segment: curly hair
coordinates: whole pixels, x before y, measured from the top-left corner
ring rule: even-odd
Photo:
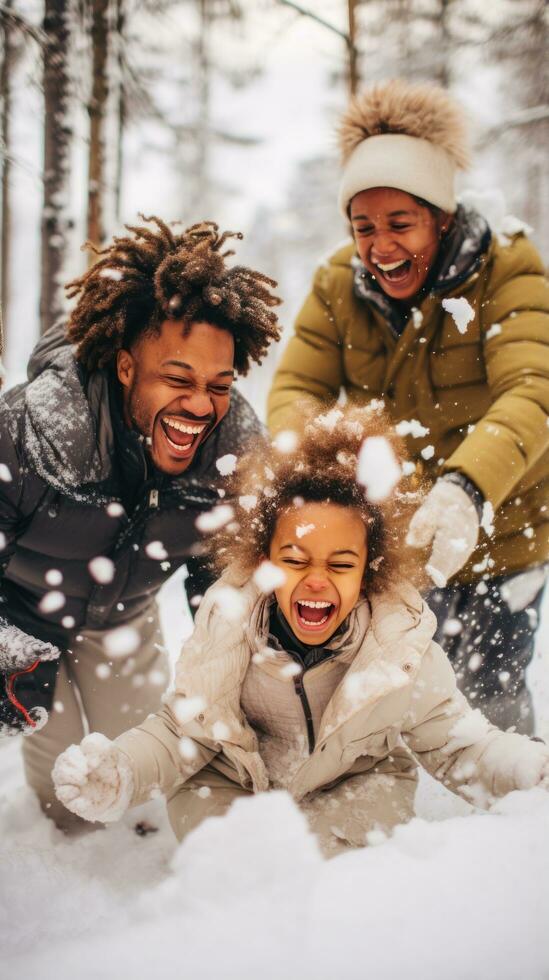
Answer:
[[[398,579],[408,578],[420,584],[420,562],[405,545],[405,536],[413,513],[420,503],[423,493],[416,480],[403,476],[384,499],[374,503],[369,500],[357,477],[358,457],[365,440],[379,436],[385,439],[401,468],[404,461],[403,445],[379,403],[374,401],[366,406],[331,410],[324,414],[305,418],[298,431],[279,433],[270,445],[258,445],[240,460],[227,490],[234,502],[235,519],[215,534],[211,544],[211,564],[219,574],[228,565],[235,566],[242,575],[248,577],[268,555],[278,516],[289,508],[307,502],[328,502],[356,509],[366,525],[368,556],[362,585],[366,593],[382,592]]]
[[[69,298],[79,297],[70,317],[67,331],[68,339],[77,346],[76,358],[89,370],[104,367],[114,360],[119,349],[129,349],[144,333],[158,333],[162,322],[168,319],[183,320],[188,332],[194,322],[203,321],[229,331],[235,340],[235,370],[243,376],[248,372],[251,360],[260,363],[271,342],[281,338],[277,315],[271,310],[282,301],[269,290],[278,284],[264,274],[242,266],[228,267],[225,260],[235,251],[222,249],[229,238],[243,238],[242,233],[220,232],[214,222],[204,222],[192,226],[177,235],[160,218],[139,216],[145,221],[156,225],[155,230],[142,226],[125,226],[132,236],[116,237],[106,248],[98,250],[90,242],[85,245],[100,258],[86,273],[68,283],[66,290]]]

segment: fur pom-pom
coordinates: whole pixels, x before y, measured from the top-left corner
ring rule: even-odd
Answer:
[[[388,133],[398,133],[426,140],[442,148],[452,159],[458,169],[466,169],[470,161],[466,118],[463,110],[446,91],[436,85],[412,83],[401,79],[395,79],[387,82],[377,84],[353,98],[342,118],[338,130],[339,143],[344,165],[361,141],[373,136]]]

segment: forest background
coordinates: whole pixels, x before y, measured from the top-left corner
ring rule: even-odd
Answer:
[[[451,89],[470,112],[475,164],[462,183],[497,228],[507,210],[526,222],[546,259],[549,254],[549,228],[541,222],[549,204],[549,4],[543,0],[370,0],[136,0],[0,0],[0,202],[1,236],[0,296],[4,325],[4,356],[9,384],[24,378],[26,360],[38,335],[66,311],[63,285],[91,260],[79,247],[87,238],[99,246],[142,213],[189,224],[206,218],[246,234],[238,257],[278,279],[285,302],[281,319],[288,330],[319,259],[348,233],[335,205],[338,171],[334,125],[350,93],[375,80],[394,76],[435,81]],[[278,350],[241,385],[261,415]]]

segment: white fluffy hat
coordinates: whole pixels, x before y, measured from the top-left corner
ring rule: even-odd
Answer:
[[[455,174],[457,169],[467,169],[469,154],[465,116],[460,107],[443,89],[431,84],[415,84],[397,79],[376,85],[353,98],[340,123],[339,136],[344,168],[339,194],[339,207],[347,217],[349,203],[358,192],[375,187],[393,187],[422,198],[450,213],[456,211]]]

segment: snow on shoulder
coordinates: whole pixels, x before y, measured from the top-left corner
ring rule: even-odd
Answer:
[[[448,298],[442,300],[442,306],[446,312],[450,313],[460,334],[464,335],[467,331],[469,323],[474,320],[475,314],[473,308],[464,296],[458,298]]]

